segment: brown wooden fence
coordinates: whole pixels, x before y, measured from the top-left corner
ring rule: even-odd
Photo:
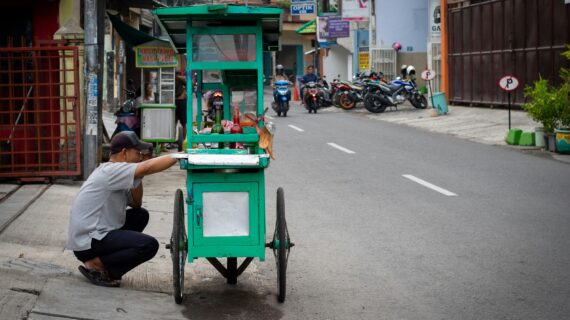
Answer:
[[[486,1],[461,1],[448,6],[449,72],[449,99],[451,103],[496,106],[507,105],[507,95],[498,88],[498,80],[505,75],[514,75],[522,85],[513,93],[511,99],[516,106],[524,102],[523,87],[531,84],[540,77],[547,79],[552,83],[560,83],[559,68],[570,65],[561,55],[570,40],[570,5],[565,5],[564,0],[490,0]]]

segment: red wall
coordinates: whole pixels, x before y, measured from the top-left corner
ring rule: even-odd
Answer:
[[[54,1],[45,0],[41,1],[32,1],[33,11],[33,35],[34,39],[45,40],[49,39],[53,39],[53,35],[59,28],[58,24],[59,6],[59,1]]]

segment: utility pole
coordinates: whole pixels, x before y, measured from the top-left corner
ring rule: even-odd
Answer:
[[[84,5],[84,82],[85,122],[83,128],[82,160],[83,166],[83,179],[86,180],[96,167],[100,159],[100,150],[102,137],[101,133],[102,123],[101,68],[100,57],[103,55],[99,52],[100,26],[99,20],[102,16],[101,13],[103,9],[104,2],[100,0],[85,0]]]

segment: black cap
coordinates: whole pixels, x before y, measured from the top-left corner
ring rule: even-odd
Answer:
[[[111,144],[110,148],[111,154],[119,153],[123,148],[126,149],[134,148],[140,151],[148,151],[153,149],[153,144],[141,141],[137,136],[135,132],[131,131],[123,131],[114,136],[111,140]]]

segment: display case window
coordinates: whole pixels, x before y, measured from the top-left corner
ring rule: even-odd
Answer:
[[[249,192],[203,192],[203,237],[250,236],[249,223]]]
[[[195,62],[251,62],[256,61],[256,40],[254,34],[207,34],[205,35],[194,35],[192,39],[193,43],[192,50],[192,60]]]
[[[141,93],[141,100],[142,104],[174,104],[175,94],[175,68],[142,68],[142,75],[143,83]]]
[[[252,114],[255,118],[257,111],[257,89],[253,88],[249,88],[245,89],[232,89],[231,96],[231,107],[239,107],[242,121],[248,121],[244,114]]]

